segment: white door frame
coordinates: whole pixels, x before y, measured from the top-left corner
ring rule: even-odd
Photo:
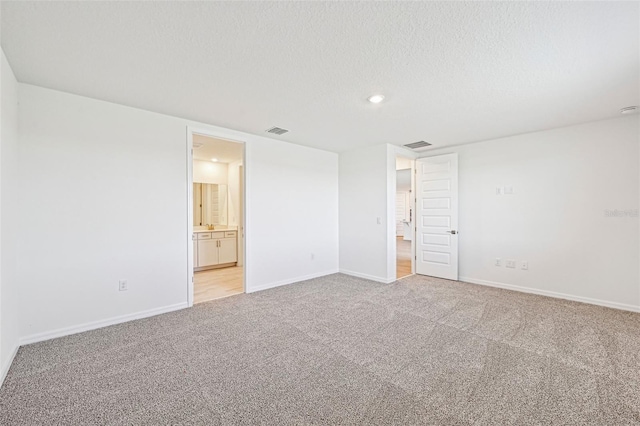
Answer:
[[[193,234],[193,136],[196,134],[232,142],[243,144],[242,171],[243,169],[242,190],[242,222],[239,226],[238,233],[243,232],[242,245],[237,248],[242,251],[243,257],[243,292],[246,293],[247,267],[246,244],[246,239],[244,235],[246,228],[246,219],[247,215],[246,208],[246,142],[230,138],[223,133],[219,133],[205,128],[199,128],[191,126],[187,126],[186,132],[187,168],[187,231],[187,298],[188,306],[192,308],[194,301],[194,278],[193,257],[194,257],[192,236]]]

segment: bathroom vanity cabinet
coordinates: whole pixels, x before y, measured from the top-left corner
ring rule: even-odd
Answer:
[[[217,231],[213,231],[193,232],[194,266],[196,270],[225,266],[230,266],[237,262],[237,230],[223,230]]]

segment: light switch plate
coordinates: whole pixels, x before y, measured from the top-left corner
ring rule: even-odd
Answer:
[[[506,267],[509,268],[516,268],[516,261],[514,260],[506,260]]]
[[[124,291],[128,290],[128,285],[127,280],[119,280],[119,291]]]

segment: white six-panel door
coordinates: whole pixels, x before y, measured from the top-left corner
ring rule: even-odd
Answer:
[[[423,158],[416,160],[416,273],[426,275],[454,280],[458,280],[458,154],[447,154],[439,156]]]

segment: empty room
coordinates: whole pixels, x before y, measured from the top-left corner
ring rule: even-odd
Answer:
[[[7,1],[0,1],[0,425],[215,425],[219,424],[434,425],[640,425],[640,1],[399,2]]]

